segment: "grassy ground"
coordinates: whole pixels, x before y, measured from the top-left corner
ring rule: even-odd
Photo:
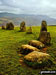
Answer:
[[[0,74],[3,75],[40,75],[38,74],[40,71],[40,69],[37,69],[35,70],[26,66],[23,65],[25,64],[21,65],[21,63],[19,61],[20,58],[19,53],[16,53],[20,50],[18,49],[22,44],[26,44],[30,41],[28,40],[37,39],[38,38],[40,30],[40,27],[36,27],[38,26],[34,27],[33,28],[33,34],[26,34],[26,32],[19,32],[19,28],[17,27],[16,26],[14,30],[2,30],[0,27]],[[56,26],[48,26],[48,31],[50,32],[52,39],[51,44],[52,42],[52,46],[48,48],[47,53],[49,53],[52,57],[54,63],[56,64]],[[46,68],[41,70],[56,70],[56,66],[52,66],[51,68]]]

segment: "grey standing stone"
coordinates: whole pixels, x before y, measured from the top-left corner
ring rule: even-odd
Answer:
[[[23,22],[25,21],[21,22],[20,27],[20,31],[25,32],[26,30],[25,22]]]
[[[46,44],[50,44],[51,43],[51,39],[50,32],[47,32],[47,22],[46,21],[42,21],[40,34],[39,36],[39,40],[43,43]]]

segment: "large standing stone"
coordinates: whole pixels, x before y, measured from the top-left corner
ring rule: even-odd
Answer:
[[[51,41],[51,37],[49,32],[47,32],[47,22],[46,21],[42,21],[41,29],[39,37],[39,39],[42,43],[47,44],[49,45]]]
[[[24,31],[22,32],[26,31],[26,28],[24,20],[22,23],[21,21],[20,27],[20,31]]]
[[[47,22],[46,21],[42,21],[41,29],[41,33],[43,31],[47,31]]]
[[[39,40],[45,44],[50,44],[51,40],[50,33],[45,31],[43,31],[40,33]]]

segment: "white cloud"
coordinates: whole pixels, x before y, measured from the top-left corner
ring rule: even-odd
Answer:
[[[52,17],[56,17],[56,0],[0,0],[0,11],[10,12],[14,13],[23,14],[39,14],[42,15],[40,14],[47,15]]]

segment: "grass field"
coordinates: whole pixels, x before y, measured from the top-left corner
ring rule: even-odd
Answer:
[[[32,27],[33,29],[33,34],[26,34],[26,32],[19,32],[19,27],[15,27],[15,29],[13,30],[2,30],[0,27],[0,75],[40,75],[37,73],[39,73],[41,69],[33,69],[29,67],[25,66],[23,65],[25,64],[21,65],[21,62],[20,64],[19,60],[21,57],[20,58],[18,51],[20,50],[18,48],[23,44],[27,44],[30,40],[35,39],[37,39],[39,35],[40,30],[40,26],[35,26],[37,27]],[[47,54],[48,52],[51,56],[54,63],[56,64],[56,26],[48,26],[48,31],[50,32],[52,40],[51,41],[52,44],[49,48],[48,46]],[[41,70],[56,70],[56,66],[52,66],[51,68],[45,68]],[[28,30],[28,27],[27,28]]]

